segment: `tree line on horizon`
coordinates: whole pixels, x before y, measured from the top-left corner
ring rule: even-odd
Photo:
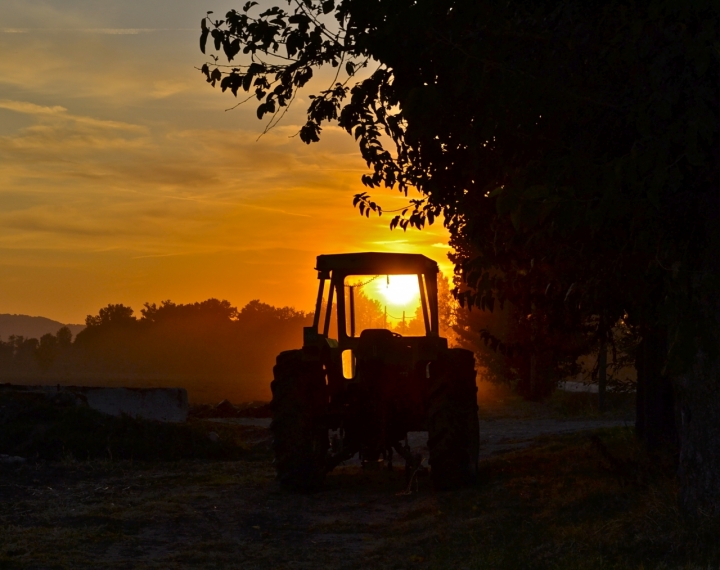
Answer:
[[[121,304],[110,304],[86,318],[86,328],[77,334],[74,341],[68,327],[62,327],[55,335],[47,334],[38,339],[12,336],[6,341],[0,341],[0,374],[8,380],[110,385],[137,386],[181,386],[186,388],[192,401],[210,402],[225,398],[235,401],[263,400],[269,398],[269,383],[275,358],[278,353],[299,344],[303,327],[311,324],[312,314],[289,307],[275,307],[255,299],[239,310],[228,301],[213,299],[183,305],[164,300],[159,305],[146,302],[138,317],[132,308]]]
[[[0,379],[6,381],[141,387],[154,386],[181,386],[188,390],[191,401],[198,402],[269,400],[273,365],[279,352],[301,346],[302,327],[311,325],[314,314],[289,307],[276,307],[254,299],[239,310],[228,301],[211,298],[201,302],[178,304],[168,300],[158,304],[146,302],[138,317],[130,306],[109,304],[85,319],[86,328],[74,338],[68,327],[61,327],[56,334],[46,334],[37,339],[15,335],[0,341]],[[461,307],[453,297],[448,279],[440,273],[438,284],[440,334],[448,339],[450,345],[472,350],[476,356],[479,379],[509,385],[526,399],[538,399],[548,396],[561,380],[573,377],[582,371],[597,376],[597,343],[590,331],[567,330],[563,335],[546,333],[541,335],[542,357],[535,367],[536,378],[531,378],[533,351],[527,349],[536,325],[511,304],[493,312]],[[366,328],[387,328],[405,336],[424,335],[423,317],[420,310],[401,321],[386,320],[382,305],[358,289],[355,294],[356,331]],[[632,335],[627,331],[618,331],[613,362],[615,377],[620,367],[632,354]],[[330,336],[336,336],[334,322]]]

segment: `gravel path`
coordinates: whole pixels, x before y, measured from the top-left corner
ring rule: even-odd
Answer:
[[[549,435],[559,435],[604,428],[628,425],[626,421],[614,419],[608,420],[564,420],[539,418],[531,419],[509,419],[480,420],[481,458],[500,453],[530,446],[536,438]]]
[[[517,450],[531,446],[537,438],[550,435],[559,435],[604,428],[630,425],[626,420],[610,419],[569,419],[565,420],[548,418],[495,418],[480,420],[480,459],[486,458],[496,454]],[[269,434],[265,432],[269,427],[271,419],[267,418],[236,418],[232,419],[215,419],[210,421],[263,428],[253,439],[260,445],[268,440]],[[408,438],[411,448],[417,453],[421,453],[426,460],[428,458],[427,439],[427,432],[409,432]],[[351,465],[360,464],[356,457],[345,463]]]

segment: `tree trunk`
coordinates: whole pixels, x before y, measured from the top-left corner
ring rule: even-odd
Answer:
[[[720,355],[711,357],[700,352],[697,357],[693,367],[678,380],[679,410],[679,434],[680,450],[678,475],[680,480],[680,506],[688,514],[693,515],[702,514],[714,516],[720,515]]]
[[[636,403],[636,434],[646,445],[651,450],[658,449],[661,445],[674,442],[678,439],[675,418],[675,403],[674,390],[671,378],[662,372],[667,354],[667,344],[665,330],[647,330],[638,347],[636,357],[637,382]]]
[[[533,343],[532,352],[530,358],[529,385],[529,389],[530,399],[536,399],[538,391],[537,356],[535,352],[535,347]]]

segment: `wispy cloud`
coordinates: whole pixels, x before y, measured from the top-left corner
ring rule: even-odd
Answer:
[[[0,100],[0,108],[2,108],[22,113],[36,115],[56,115],[67,112],[67,109],[61,106],[43,106],[24,101]]]
[[[196,28],[87,28],[83,29],[72,30],[78,32],[112,35],[135,35],[156,32],[179,31],[196,31]]]
[[[235,201],[229,200],[218,200],[210,198],[193,196],[178,196],[165,193],[163,196],[166,199],[194,202],[200,204],[223,207],[224,206],[236,208],[248,208],[248,209],[296,217],[310,218],[312,215],[301,213],[288,211],[282,209]]]
[[[50,32],[73,33],[81,33],[110,35],[136,35],[157,32],[188,31],[196,31],[196,28],[69,28],[65,27],[51,28],[0,28],[0,33],[14,34],[23,33],[45,33]]]
[[[65,107],[59,106],[44,106],[25,101],[4,100],[0,100],[0,109],[5,109],[16,112],[41,117],[51,117],[74,122],[80,124],[103,129],[118,130],[133,132],[147,132],[146,127],[134,124],[124,122],[108,120],[100,120],[87,116],[70,114]]]
[[[122,225],[116,223],[111,226],[105,221],[93,221],[85,216],[80,218],[70,209],[55,211],[43,208],[37,208],[31,210],[0,214],[0,223],[5,228],[27,232],[49,234],[56,236],[73,235],[84,237],[94,237],[111,235],[116,236],[133,232],[132,228],[128,227],[122,232]]]

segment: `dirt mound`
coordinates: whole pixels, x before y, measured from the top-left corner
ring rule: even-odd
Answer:
[[[208,437],[208,428],[200,422],[176,424],[122,417],[112,417],[62,399],[54,399],[29,392],[0,392],[0,454],[36,460],[91,459],[99,458],[148,460],[215,459],[231,460],[240,458],[246,454],[244,448],[236,442],[231,425],[212,428],[219,434],[215,442]]]

